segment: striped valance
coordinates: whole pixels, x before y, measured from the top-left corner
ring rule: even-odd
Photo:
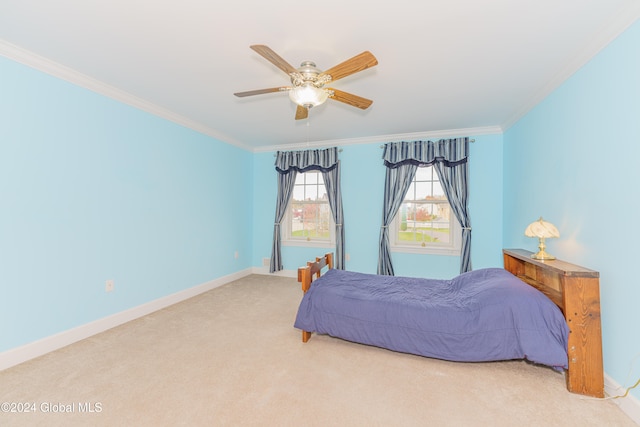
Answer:
[[[385,165],[389,168],[395,168],[403,164],[430,165],[436,162],[441,162],[450,167],[467,162],[468,152],[469,138],[446,139],[442,139],[437,141],[417,141],[405,142],[407,141],[388,143],[384,145],[383,159]]]
[[[296,151],[286,151],[284,152],[278,151],[276,155],[275,167],[278,172],[284,174],[288,173],[292,170],[303,172],[311,170],[319,170],[323,172],[327,172],[335,168],[338,163],[338,151],[337,147],[325,149],[315,149]]]

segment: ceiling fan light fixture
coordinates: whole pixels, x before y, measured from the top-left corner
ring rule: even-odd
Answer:
[[[299,86],[292,87],[289,92],[289,96],[292,101],[298,105],[307,108],[311,108],[320,105],[326,101],[329,95],[327,91],[321,88],[317,88],[311,83],[306,83]]]

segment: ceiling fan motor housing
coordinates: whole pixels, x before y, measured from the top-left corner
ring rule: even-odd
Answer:
[[[294,86],[299,86],[307,84],[312,84],[317,87],[321,87],[325,84],[330,80],[330,76],[326,76],[329,78],[325,78],[319,79],[318,76],[323,72],[317,68],[315,63],[312,61],[305,61],[301,63],[301,66],[297,69],[297,73],[291,73],[291,81]]]

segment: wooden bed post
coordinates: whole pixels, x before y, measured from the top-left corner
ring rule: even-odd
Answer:
[[[313,276],[320,277],[322,273],[322,269],[326,266],[331,270],[333,267],[333,253],[327,253],[322,257],[316,257],[316,262],[308,262],[306,267],[298,267],[298,282],[300,282],[304,294],[309,290],[313,280]],[[302,340],[305,344],[311,337],[311,332],[302,330]]]
[[[312,281],[311,272],[311,268],[309,264],[305,267],[300,267],[298,270],[298,280],[301,284],[302,290],[305,294],[309,289]],[[311,336],[311,332],[303,330],[302,333],[302,339],[303,343],[307,343]]]
[[[325,259],[326,260],[326,264],[328,267],[328,269],[333,269],[333,253],[326,253],[323,258]],[[316,258],[316,262],[319,262],[322,258]]]
[[[311,282],[311,275],[310,268],[311,267],[307,266],[306,267],[302,267],[298,268],[298,280],[301,284],[302,289],[303,293],[307,292],[310,286]]]

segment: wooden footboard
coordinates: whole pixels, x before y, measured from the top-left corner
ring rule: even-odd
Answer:
[[[328,267],[328,269],[333,268],[333,253],[327,253],[322,257],[317,257],[315,262],[307,262],[307,266],[298,268],[298,280],[301,284],[303,292],[306,293],[309,289],[313,280],[321,276],[323,268]],[[311,336],[311,332],[306,331],[302,331],[302,341],[306,343]]]

